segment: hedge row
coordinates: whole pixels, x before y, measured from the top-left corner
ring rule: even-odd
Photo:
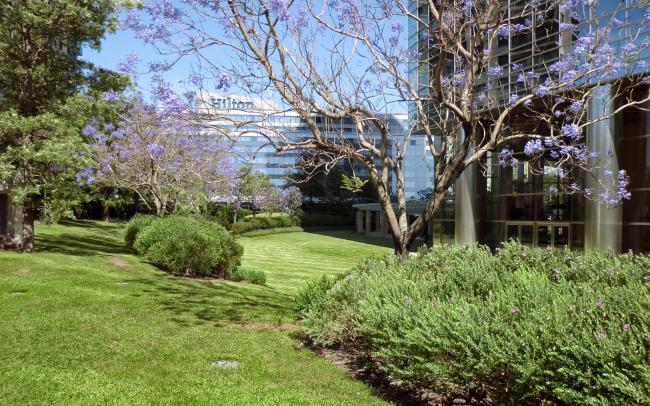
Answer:
[[[637,255],[616,255],[600,252],[579,253],[566,250],[529,249],[515,243],[508,243],[494,255],[485,247],[438,246],[419,252],[417,257],[401,261],[392,256],[367,259],[354,270],[334,280],[325,279],[312,283],[296,300],[308,331],[318,343],[327,345],[338,344],[368,357],[394,380],[454,397],[489,397],[498,404],[650,404],[650,257]]]
[[[276,228],[300,226],[300,221],[297,217],[289,216],[273,216],[273,217],[263,214],[261,214],[255,217],[248,217],[240,220],[231,226],[231,232],[237,234],[243,233],[255,230],[271,229]]]

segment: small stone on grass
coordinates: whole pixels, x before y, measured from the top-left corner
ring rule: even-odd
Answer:
[[[222,368],[235,368],[239,366],[239,361],[233,360],[217,360],[213,362],[214,366]]]

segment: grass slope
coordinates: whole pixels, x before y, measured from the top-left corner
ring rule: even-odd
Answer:
[[[37,229],[39,251],[31,255],[0,252],[0,404],[226,404],[230,405],[327,404],[383,404],[368,387],[347,377],[331,363],[315,356],[309,350],[294,350],[291,331],[278,324],[294,322],[293,295],[307,280],[347,269],[366,255],[390,250],[368,244],[350,232],[292,233],[240,239],[245,248],[244,265],[267,272],[267,287],[218,281],[184,279],[171,277],[142,262],[122,247],[122,225],[82,222],[73,225],[41,226]],[[211,365],[217,359],[235,359],[241,363],[237,369],[223,369]]]

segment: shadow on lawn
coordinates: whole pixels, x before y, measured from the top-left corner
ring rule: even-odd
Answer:
[[[82,236],[75,234],[65,233],[54,235],[37,235],[37,242],[36,246],[38,252],[51,252],[79,256],[113,255],[120,254],[127,254],[131,252],[122,244],[112,241],[108,235],[105,239],[94,236]]]
[[[163,310],[173,313],[172,320],[180,325],[211,323],[218,325],[229,323],[263,322],[280,323],[293,321],[295,317],[293,306],[293,297],[270,287],[253,285],[215,280],[193,280],[165,275],[161,275],[151,279],[135,279],[128,282],[139,283],[146,286],[142,292],[157,299]]]

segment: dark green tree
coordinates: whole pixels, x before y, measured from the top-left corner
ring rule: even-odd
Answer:
[[[110,72],[100,70],[79,58],[82,47],[98,48],[104,34],[115,30],[117,22],[114,13],[118,6],[116,0],[4,0],[0,6],[0,177],[10,184],[14,202],[23,206],[22,251],[32,251],[34,234],[33,225],[38,212],[50,196],[56,196],[69,201],[74,200],[74,174],[83,147],[79,121],[85,114],[71,115],[65,112],[77,103],[87,103],[73,97],[81,93],[92,96],[121,84],[125,81]]]

